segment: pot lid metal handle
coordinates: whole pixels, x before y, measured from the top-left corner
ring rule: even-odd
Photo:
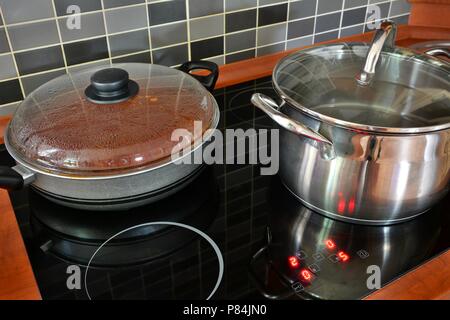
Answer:
[[[363,69],[355,78],[359,84],[365,86],[369,85],[375,74],[377,64],[379,60],[380,56],[383,51],[387,52],[395,50],[395,42],[397,30],[397,26],[394,22],[385,20],[381,23],[380,28],[376,31],[370,47],[368,51]]]

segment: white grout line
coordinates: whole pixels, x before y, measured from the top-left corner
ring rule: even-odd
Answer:
[[[149,9],[147,1],[145,3],[146,11],[147,29],[148,38],[149,44],[149,48],[150,62],[153,63],[154,59],[153,60],[152,45],[151,35],[150,24],[150,20]]]
[[[120,58],[124,58],[135,55],[145,53],[150,51],[152,50],[147,49],[145,50],[143,50],[130,53],[119,55],[111,57],[111,60],[120,59]]]
[[[315,41],[316,28],[317,18],[318,6],[319,0],[317,0],[316,2],[315,13],[314,20],[313,31],[313,35],[312,42],[314,45]]]
[[[226,0],[222,0],[223,2],[223,38],[223,54],[225,55],[227,51],[227,47],[226,36],[227,35],[226,30],[226,16],[225,12],[226,8]],[[225,58],[224,56],[224,63],[226,63]]]
[[[338,38],[340,38],[342,26],[344,13],[345,4],[347,0],[343,0],[342,3],[341,12],[340,21],[339,25]]]
[[[393,0],[388,1],[390,2],[388,13],[387,18],[390,19],[391,19],[391,12],[392,4]]]
[[[14,54],[12,54],[13,63],[15,68],[21,90],[22,96],[25,97],[25,92],[22,81],[20,77],[19,69],[17,63],[16,58]],[[4,28],[5,30],[6,39],[7,37],[7,42],[10,48],[10,50],[12,50],[12,46],[11,41],[9,35],[8,28],[5,24]],[[5,21],[2,8],[0,5],[0,15],[3,21]]]
[[[62,36],[60,28],[58,21],[56,21],[57,30],[60,43],[60,47],[62,52],[63,60],[65,68],[65,71],[68,72],[68,66],[64,48]],[[53,10],[53,11],[56,16],[56,7],[54,1],[56,0],[52,0],[51,3]]]
[[[37,72],[36,73],[28,74],[21,76],[21,78],[29,78],[34,76],[46,74],[59,71],[66,71],[67,73],[69,66],[67,67],[62,67],[49,70]]]
[[[189,4],[189,0],[187,0],[185,1],[186,9],[186,16],[187,24],[186,22],[187,30],[187,40],[188,46],[187,44],[188,50],[188,61],[191,61],[192,59],[191,44],[190,25],[190,21],[191,21],[190,17]]]
[[[363,27],[363,33],[366,30],[367,24],[368,23],[367,18],[368,20],[369,7],[373,5],[374,4],[370,4],[370,2],[369,4],[370,0],[367,5],[366,9],[364,22]]]
[[[21,100],[19,101],[10,102],[5,104],[0,105],[0,109],[2,108],[6,108],[13,105],[18,104],[22,101],[24,100]]]
[[[103,16],[105,32],[105,34],[107,45],[108,54],[110,65],[112,64],[112,55],[111,51],[110,42],[108,34],[108,28],[106,20],[106,13],[104,7],[104,0],[101,0],[101,4]]]
[[[284,49],[285,51],[287,50],[288,42],[288,38],[289,22],[290,22],[289,18],[290,14],[290,7],[291,1],[289,1],[287,7],[286,25],[285,40],[285,45]]]
[[[255,47],[256,48],[258,46],[259,36],[259,32],[258,28],[259,22],[259,8],[260,0],[257,0],[256,17],[256,25],[255,30],[256,28],[255,43]],[[257,50],[255,49],[255,57],[256,55],[257,57]]]

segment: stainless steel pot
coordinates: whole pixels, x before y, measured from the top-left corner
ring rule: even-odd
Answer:
[[[449,86],[450,65],[438,59],[394,46],[395,25],[385,21],[378,30],[370,47],[364,44],[333,44],[300,51],[285,58],[278,63],[273,74],[274,87],[284,101],[279,105],[264,95],[256,94],[252,97],[253,104],[269,115],[282,129],[280,136],[280,175],[287,188],[310,208],[318,212],[341,220],[366,224],[391,224],[411,219],[427,210],[448,192],[450,176],[450,102]]]
[[[203,147],[210,137],[202,134],[208,129],[216,129],[220,114],[217,103],[211,93],[218,77],[218,66],[209,62],[188,62],[178,70],[156,65],[138,64],[124,64],[105,69],[86,70],[78,73],[61,76],[44,85],[29,95],[17,110],[5,133],[5,146],[17,163],[14,168],[0,167],[0,187],[12,190],[29,185],[54,202],[81,209],[98,210],[126,209],[154,201],[172,194],[189,183],[201,170],[202,164],[176,164],[192,158],[195,150]],[[192,134],[189,140],[172,141],[172,132],[176,129],[185,129]],[[190,76],[189,72],[197,69],[205,69],[211,72],[205,76]],[[202,121],[202,132],[195,132],[194,121]],[[173,154],[174,150],[188,147],[188,152]]]

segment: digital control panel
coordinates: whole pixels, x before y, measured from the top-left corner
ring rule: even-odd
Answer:
[[[299,250],[286,258],[286,265],[287,277],[292,289],[298,294],[300,294],[307,288],[311,286],[315,286],[324,268],[328,270],[335,270],[334,266],[345,265],[356,259],[360,261],[367,259],[370,255],[368,251],[364,249],[361,249],[351,254],[338,245],[333,239],[326,239],[322,244],[317,247],[317,251],[311,254],[303,250]]]

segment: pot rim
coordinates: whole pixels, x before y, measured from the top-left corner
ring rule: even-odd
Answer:
[[[142,167],[132,168],[127,171],[124,169],[125,172],[116,174],[107,174],[108,171],[88,171],[84,172],[87,175],[83,175],[83,171],[65,172],[58,172],[57,169],[53,170],[33,164],[26,160],[21,158],[14,150],[9,143],[8,139],[8,135],[4,135],[4,143],[8,152],[18,164],[36,173],[57,178],[71,180],[105,180],[117,178],[120,178],[142,174],[159,169],[165,166],[173,164],[182,166],[184,164],[174,164],[174,162],[190,156],[194,152],[205,144],[213,135],[213,131],[209,131],[207,135],[202,136],[202,139],[195,142],[189,153],[179,156],[172,160],[171,155],[163,159],[147,164],[147,167]],[[216,99],[209,93],[212,97],[214,108],[214,113],[211,124],[207,130],[211,130],[217,129],[220,118],[220,111]],[[9,131],[9,124],[7,129]],[[113,173],[115,171],[109,171]]]
[[[342,120],[319,113],[308,108],[289,96],[279,85],[276,81],[275,75],[282,63],[292,58],[292,55],[300,52],[305,53],[316,50],[320,48],[331,47],[339,45],[344,45],[350,50],[355,46],[363,46],[369,48],[368,44],[360,42],[347,43],[343,42],[338,42],[297,51],[279,60],[272,73],[272,81],[274,89],[281,98],[291,106],[300,111],[320,121],[322,121],[334,126],[342,127],[347,129],[374,133],[389,134],[417,134],[435,132],[445,130],[450,128],[450,122],[443,124],[431,126],[421,127],[402,128],[398,127],[388,127],[367,125],[348,121]],[[450,64],[444,61],[434,57],[416,52],[417,51],[396,47],[395,53],[384,53],[397,56],[403,58],[408,58],[408,60],[420,63],[433,65],[431,66],[442,68],[450,74]]]

